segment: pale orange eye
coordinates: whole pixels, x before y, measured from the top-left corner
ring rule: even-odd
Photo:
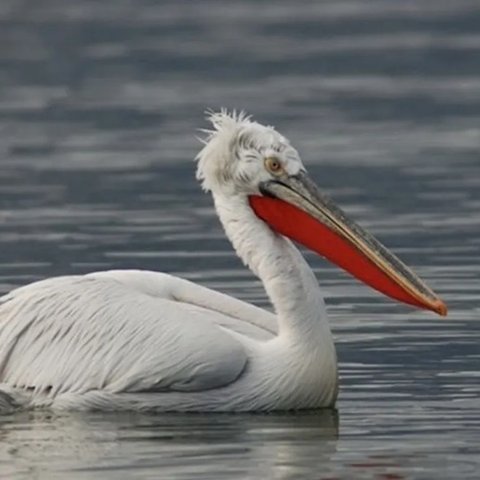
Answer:
[[[276,158],[274,157],[267,157],[265,160],[265,165],[268,170],[272,173],[275,174],[279,174],[283,169],[281,162]]]

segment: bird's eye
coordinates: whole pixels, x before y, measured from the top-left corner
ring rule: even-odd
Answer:
[[[283,168],[281,163],[277,158],[273,157],[267,157],[265,160],[265,165],[268,171],[269,171],[273,174],[277,174],[277,175],[283,171]]]

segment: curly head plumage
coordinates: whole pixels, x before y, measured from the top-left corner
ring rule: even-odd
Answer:
[[[200,181],[204,190],[218,193],[221,192],[230,194],[240,192],[252,193],[256,187],[253,183],[254,178],[259,176],[264,170],[263,165],[264,159],[270,156],[281,156],[287,161],[301,163],[296,151],[285,138],[271,126],[265,126],[253,121],[249,115],[243,111],[238,112],[234,110],[230,112],[222,108],[219,112],[207,112],[207,120],[211,122],[213,128],[209,130],[201,130],[208,135],[203,141],[204,147],[195,158],[198,162],[196,178]]]

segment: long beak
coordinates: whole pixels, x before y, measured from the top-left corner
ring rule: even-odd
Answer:
[[[263,220],[279,233],[286,236],[325,257],[368,285],[395,299],[417,307],[431,310],[443,316],[447,315],[447,307],[440,298],[401,261],[370,234],[352,220],[326,196],[322,193],[305,172],[294,176],[284,176],[261,184],[260,189],[263,196],[250,196],[249,201],[256,215]]]

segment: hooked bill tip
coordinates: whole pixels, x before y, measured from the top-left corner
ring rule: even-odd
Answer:
[[[439,299],[432,305],[432,310],[439,314],[439,315],[443,317],[447,316],[448,310],[447,306],[446,305],[443,301]]]

